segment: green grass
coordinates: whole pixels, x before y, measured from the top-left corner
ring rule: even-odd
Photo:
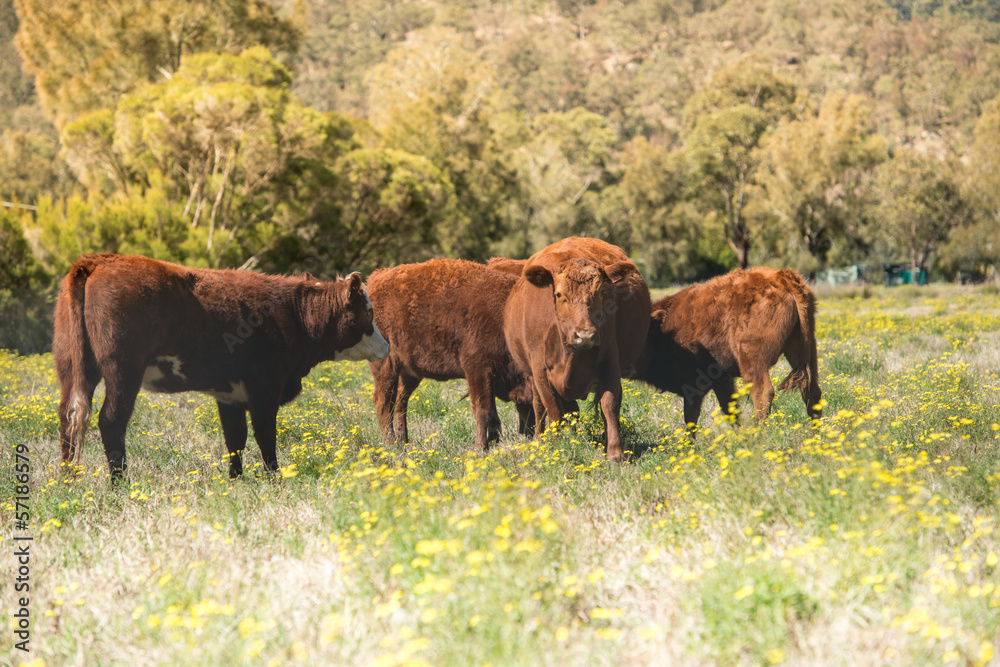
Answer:
[[[58,472],[57,387],[50,356],[20,357],[0,352],[0,480],[11,489],[14,446],[31,447],[32,654],[5,649],[0,662],[69,665],[369,664],[492,665],[551,664],[995,664],[1000,654],[1000,543],[998,539],[1000,391],[994,352],[1000,329],[998,292],[936,285],[933,291],[874,289],[822,292],[817,323],[826,417],[810,424],[797,394],[779,395],[769,422],[758,428],[746,396],[740,425],[719,416],[713,398],[706,401],[700,432],[693,443],[681,429],[681,400],[626,381],[623,414],[626,439],[641,455],[625,466],[604,462],[600,426],[590,408],[534,442],[519,438],[512,406],[499,405],[505,429],[500,444],[485,456],[470,453],[474,431],[463,382],[423,383],[410,402],[410,445],[383,445],[371,404],[371,378],[365,363],[322,364],[305,380],[303,394],[279,413],[281,479],[230,482],[214,401],[201,395],[141,395],[128,435],[129,486],[112,488],[96,428],[88,435],[82,476],[67,479]],[[14,532],[13,507],[5,501],[0,508],[5,543]],[[4,595],[0,625],[10,629],[14,604]],[[249,443],[246,468],[259,471],[259,452]],[[784,360],[771,371],[776,384],[788,371]]]

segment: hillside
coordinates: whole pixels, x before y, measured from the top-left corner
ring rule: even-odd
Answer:
[[[882,280],[882,266],[903,266],[941,279],[982,280],[995,275],[1000,246],[1000,13],[990,1],[773,0],[596,2],[317,1],[201,0],[180,11],[163,2],[85,0],[54,13],[40,0],[0,0],[0,193],[5,201],[37,205],[37,212],[7,208],[5,227],[32,247],[18,271],[0,279],[0,289],[20,290],[40,266],[53,279],[82,251],[133,252],[198,266],[252,266],[269,271],[307,270],[322,276],[443,256],[484,260],[493,255],[523,257],[568,234],[600,237],[624,248],[652,284],[684,283],[753,263],[792,267],[813,278],[828,268],[867,264],[869,279]]]

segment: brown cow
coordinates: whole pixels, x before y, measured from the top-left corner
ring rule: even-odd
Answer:
[[[499,438],[500,424],[494,398],[515,402],[520,416],[520,431],[526,433],[533,429],[531,382],[512,359],[504,339],[502,319],[505,302],[517,278],[466,260],[438,259],[374,271],[366,284],[376,309],[375,321],[390,343],[391,352],[385,359],[370,362],[375,385],[374,402],[385,440],[403,443],[408,441],[407,414],[408,399],[424,377],[441,381],[465,377],[476,423],[475,450],[483,451]]]
[[[668,296],[654,303],[646,349],[636,377],[659,389],[683,396],[685,423],[693,425],[698,422],[704,397],[712,389],[724,411],[729,412],[734,401],[735,376],[753,385],[750,390],[759,423],[769,415],[775,391],[768,372],[783,353],[793,369],[779,386],[780,390],[799,389],[810,417],[819,418],[821,393],[818,383],[816,342],[814,332],[816,297],[799,274],[792,270],[758,267],[747,270],[736,270]]]
[[[336,282],[320,282],[310,278],[273,276],[235,270],[192,269],[139,256],[85,255],[76,261],[64,280],[56,307],[53,352],[62,391],[59,413],[63,463],[79,464],[95,387],[104,378],[105,396],[98,422],[111,474],[120,479],[126,470],[125,433],[140,388],[161,392],[201,391],[216,398],[224,439],[230,455],[230,478],[242,474],[241,456],[248,434],[246,415],[248,411],[266,470],[276,471],[276,418],[279,407],[300,394],[302,378],[320,361],[369,359],[385,356],[389,347],[373,323],[373,310],[358,272]]]
[[[553,421],[562,420],[564,402],[582,399],[593,391],[604,415],[608,460],[621,460],[624,454],[619,427],[622,373],[633,367],[642,351],[648,328],[650,297],[644,281],[622,250],[599,239],[570,237],[551,245],[529,258],[507,302],[504,327],[508,345],[515,360],[532,378],[536,421],[541,431],[545,414]]]

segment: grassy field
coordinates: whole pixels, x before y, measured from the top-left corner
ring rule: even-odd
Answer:
[[[753,425],[748,398],[739,425],[719,415],[713,397],[706,400],[701,432],[693,443],[681,432],[681,399],[627,382],[623,413],[627,441],[640,451],[635,463],[606,464],[592,411],[531,443],[518,439],[511,406],[500,404],[505,430],[501,444],[486,456],[469,453],[474,434],[463,382],[423,383],[410,403],[412,445],[383,446],[371,408],[371,376],[365,363],[326,364],[313,370],[300,397],[279,415],[281,479],[229,482],[214,401],[199,395],[140,395],[128,440],[130,488],[111,489],[94,416],[81,478],[65,479],[58,473],[57,390],[51,356],[21,357],[0,351],[0,424],[3,557],[0,662],[54,665],[351,665],[784,664],[798,665],[997,664],[1000,659],[1000,455],[1000,297],[994,288],[929,287],[820,292],[818,331],[825,418],[810,425],[798,394],[779,395],[771,419],[762,429]],[[13,535],[31,535],[30,655],[14,649]],[[15,449],[20,442],[30,448],[30,527],[14,530]],[[249,443],[246,465],[259,464],[259,452]],[[776,382],[788,371],[784,361],[771,371]]]

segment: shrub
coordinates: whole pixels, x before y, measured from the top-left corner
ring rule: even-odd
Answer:
[[[4,210],[0,212],[0,348],[15,349],[23,353],[37,353],[48,349],[51,344],[52,320],[55,286],[53,278],[38,262],[25,238],[20,220],[14,215]]]

